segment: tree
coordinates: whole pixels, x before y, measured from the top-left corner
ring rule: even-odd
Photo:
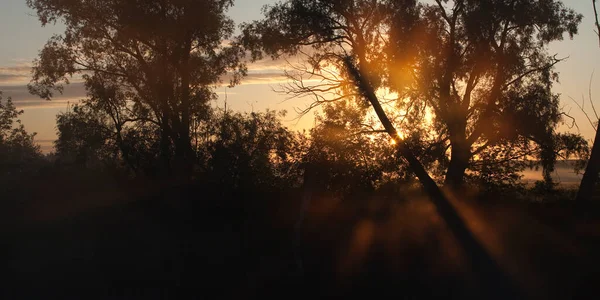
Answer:
[[[575,34],[581,17],[558,1],[511,1],[508,6],[502,1],[454,1],[455,11],[449,15],[441,1],[436,5],[417,4],[415,0],[320,0],[290,0],[265,8],[266,19],[244,26],[243,43],[252,49],[257,49],[252,58],[260,58],[263,51],[272,56],[301,53],[308,56],[306,72],[301,78],[318,78],[318,83],[311,85],[303,81],[297,84],[297,91],[318,97],[317,102],[324,103],[349,99],[370,105],[385,131],[396,143],[395,147],[421,182],[440,214],[472,260],[472,265],[480,269],[482,275],[488,275],[484,284],[495,282],[505,286],[508,294],[514,292],[509,279],[497,272],[488,272],[483,270],[498,270],[497,266],[474,237],[414,153],[404,142],[400,133],[388,115],[377,92],[385,91],[397,93],[397,107],[409,113],[411,104],[426,104],[417,107],[433,108],[434,123],[439,134],[448,136],[451,149],[450,164],[446,173],[446,182],[455,186],[461,185],[477,141],[487,148],[481,138],[494,136],[492,117],[500,120],[497,106],[506,98],[509,86],[528,87],[536,78],[552,79],[550,70],[556,62],[545,55],[544,45],[561,38],[564,32]],[[541,107],[555,100],[547,87],[543,98],[526,107]],[[551,107],[538,112],[550,120],[557,119]],[[467,54],[474,55],[476,64],[470,66],[459,59]],[[521,96],[528,100],[537,94],[525,88]],[[553,128],[552,124],[543,124],[535,129]],[[326,98],[318,94],[339,90]],[[458,91],[464,86],[464,102]],[[459,39],[456,28],[465,33]],[[428,83],[425,78],[431,78],[435,83]],[[335,80],[338,73],[343,80]],[[426,108],[417,111],[426,114]],[[467,127],[469,119],[472,127]],[[475,83],[481,84],[475,89]]]
[[[390,147],[391,139],[385,131],[375,130],[377,122],[374,118],[363,120],[363,109],[350,102],[338,101],[323,106],[323,112],[316,117],[316,126],[311,129],[308,144],[308,149],[304,157],[305,164],[310,164],[313,172],[313,176],[319,177],[315,181],[319,183],[322,189],[337,195],[346,196],[358,196],[362,192],[372,192],[383,185],[391,182],[396,183],[410,184],[415,180],[413,172],[409,169],[407,164],[398,158],[394,147]],[[419,159],[426,168],[432,170],[433,164],[439,154],[439,148],[433,147],[424,147],[422,142],[425,132],[415,130],[411,136],[406,136],[403,142]]]
[[[473,170],[479,156],[502,161],[506,158],[483,154],[487,151],[497,152],[497,148],[521,145],[518,158],[537,157],[548,163],[544,166],[549,169],[557,150],[552,148],[557,136],[555,130],[561,119],[557,96],[551,92],[552,82],[558,78],[552,67],[562,60],[547,53],[545,45],[553,41],[562,39],[565,32],[573,36],[582,17],[564,6],[560,1],[498,1],[488,0],[438,1],[434,4],[422,4],[409,0],[388,1],[334,0],[309,1],[291,0],[266,8],[266,19],[245,25],[244,41],[249,47],[262,50],[271,55],[302,54],[308,56],[307,77],[296,76],[291,79],[302,80],[309,76],[327,79],[315,85],[301,83],[290,86],[296,93],[313,94],[339,89],[339,95],[317,99],[317,104],[352,99],[364,101],[364,90],[372,90],[374,99],[369,101],[388,133],[410,132],[410,123],[400,127],[387,117],[393,109],[412,116],[413,121],[423,120],[428,114],[432,116],[432,130],[438,135],[433,143],[444,143],[449,151],[445,182],[453,186],[462,186],[467,168]],[[392,109],[381,106],[380,92],[397,95]],[[329,75],[333,70],[340,74],[343,80]],[[347,71],[352,64],[356,67],[356,74]]]
[[[212,126],[208,127],[209,140],[205,145],[209,157],[206,170],[216,185],[225,191],[255,191],[259,189],[274,190],[290,185],[289,181],[297,180],[297,174],[292,170],[296,169],[298,156],[292,155],[296,137],[283,126],[274,111],[267,111],[263,113],[234,113],[226,111],[222,111],[213,116]]]
[[[85,103],[73,105],[67,112],[58,114],[56,120],[58,137],[54,144],[57,156],[62,164],[74,164],[86,167],[106,163],[115,162],[118,157],[117,149],[112,136],[112,132],[107,119],[103,112],[95,110]]]
[[[42,161],[42,156],[39,145],[35,144],[34,139],[36,134],[27,132],[19,117],[24,112],[21,110],[17,110],[10,97],[3,104],[2,97],[2,92],[0,92],[0,183],[4,185],[10,180],[22,179],[22,176],[32,172],[36,170],[36,162]],[[5,185],[10,187],[10,184]]]
[[[329,196],[345,198],[355,197],[366,192],[372,192],[381,181],[385,178],[386,174],[391,177],[399,173],[399,165],[392,148],[388,147],[389,141],[386,137],[376,133],[370,134],[355,134],[360,128],[355,128],[361,123],[349,121],[345,117],[356,112],[351,109],[336,107],[339,109],[325,109],[325,116],[316,118],[318,123],[310,132],[308,149],[304,157],[305,164],[310,165],[314,178],[313,180],[319,184],[318,192],[326,192]]]
[[[86,83],[88,97],[69,107],[66,112],[57,115],[57,133],[58,139],[54,142],[58,157],[64,163],[73,163],[86,167],[111,165],[116,167],[122,164],[135,173],[141,172],[147,175],[156,175],[156,168],[151,166],[159,158],[160,146],[160,135],[159,128],[139,111],[136,117],[127,105],[126,97],[118,87],[102,82],[98,82],[98,78],[90,78]]]
[[[216,97],[213,88],[228,71],[233,71],[230,84],[236,84],[246,71],[244,64],[239,61],[243,53],[237,45],[224,45],[234,29],[233,23],[224,13],[232,4],[231,0],[196,1],[192,0],[144,1],[139,0],[89,1],[28,0],[28,5],[35,9],[42,25],[54,22],[63,22],[66,26],[65,34],[53,36],[40,52],[39,57],[34,63],[33,77],[29,87],[31,92],[47,99],[51,98],[54,92],[62,92],[64,84],[68,84],[73,77],[80,76],[100,104],[97,108],[104,109],[112,119],[119,112],[127,113],[114,120],[114,125],[119,126],[140,121],[154,124],[160,132],[160,154],[165,168],[169,168],[172,148],[177,173],[189,174],[195,158],[190,136],[190,128],[195,118],[204,116],[208,106],[208,102]]]
[[[576,199],[577,202],[588,202],[593,197],[594,189],[600,177],[600,132],[598,122],[596,124],[596,132],[590,157],[581,182]],[[595,16],[595,22],[596,32],[600,42],[600,24],[598,21],[598,16],[596,4],[596,0],[592,0]]]

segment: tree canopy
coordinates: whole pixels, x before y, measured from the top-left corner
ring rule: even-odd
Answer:
[[[553,67],[563,59],[548,53],[547,46],[550,42],[563,39],[564,35],[574,36],[582,17],[559,1],[496,1],[492,0],[438,1],[431,4],[408,0],[391,1],[331,0],[310,1],[288,0],[265,8],[265,19],[244,25],[243,42],[255,51],[255,58],[260,58],[262,52],[273,56],[302,54],[308,58],[306,67],[294,68],[293,80],[302,81],[310,76],[327,79],[317,84],[292,84],[287,91],[292,94],[312,94],[335,89],[337,94],[326,97],[317,97],[316,103],[326,105],[339,100],[349,100],[363,106],[367,104],[355,81],[350,80],[344,63],[347,56],[352,59],[365,84],[376,92],[392,95],[392,100],[378,96],[378,102],[383,103],[387,115],[401,114],[406,122],[393,121],[403,135],[410,135],[411,128],[429,117],[431,121],[431,135],[422,139],[429,144],[443,144],[448,153],[440,157],[440,164],[445,170],[445,183],[462,185],[467,170],[485,176],[486,169],[478,167],[478,160],[485,158],[488,163],[512,162],[517,159],[541,159],[549,171],[557,154],[564,148],[556,130],[561,121],[558,96],[551,91],[552,83],[559,79]]]
[[[206,114],[208,102],[216,97],[213,89],[228,71],[232,73],[230,84],[237,84],[241,76],[246,73],[245,65],[239,60],[244,54],[237,45],[226,42],[233,32],[234,24],[225,13],[232,4],[231,0],[196,1],[190,0],[156,1],[80,1],[28,0],[28,5],[34,9],[43,25],[53,22],[63,22],[66,26],[65,32],[50,39],[41,51],[34,65],[33,78],[29,86],[31,92],[47,99],[51,98],[55,92],[62,92],[63,86],[73,80],[83,80],[91,96],[99,103],[96,108],[103,110],[110,116],[118,133],[123,126],[135,126],[136,122],[152,123],[159,130],[161,155],[167,168],[171,164],[170,151],[174,148],[176,167],[188,170],[195,160],[195,154],[191,144],[190,128],[195,119],[202,119]]]
[[[34,141],[35,133],[30,133],[26,131],[24,126],[19,118],[23,111],[16,108],[10,97],[3,101],[2,93],[0,90],[0,188],[10,187],[11,182],[15,182],[36,171],[42,158],[40,147]]]

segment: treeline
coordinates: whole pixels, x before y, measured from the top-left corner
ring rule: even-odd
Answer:
[[[161,165],[160,131],[147,124],[125,127],[116,131],[111,117],[94,108],[91,100],[70,106],[67,111],[57,115],[57,139],[54,143],[54,151],[44,155],[34,141],[35,134],[28,134],[18,117],[21,113],[9,98],[0,108],[3,123],[1,139],[3,186],[4,192],[34,187],[29,180],[36,178],[54,180],[53,175],[61,174],[63,180],[68,180],[68,176],[84,173],[111,176],[124,181],[139,179],[151,181],[171,181],[173,185],[197,182],[225,193],[236,191],[280,191],[299,190],[307,181],[314,182],[312,193],[342,198],[353,197],[367,197],[377,190],[385,190],[389,193],[397,193],[399,189],[417,185],[418,181],[406,162],[398,156],[389,138],[379,132],[363,133],[359,122],[345,122],[344,118],[357,112],[350,107],[327,109],[316,121],[316,126],[307,132],[294,132],[280,123],[286,112],[237,112],[220,109],[208,109],[202,123],[198,122],[191,132],[191,143],[194,154],[193,168],[187,181],[180,181],[173,175],[172,165]],[[479,171],[468,174],[467,184],[487,191],[502,191],[513,196],[529,197],[519,172],[540,162],[523,160],[484,166]],[[444,177],[443,149],[438,145],[424,145],[416,134],[404,140],[440,183]],[[540,181],[533,190],[545,194],[557,187]]]
[[[54,22],[65,23],[65,33],[51,37],[34,62],[29,91],[49,100],[73,79],[83,80],[88,94],[86,99],[57,116],[57,135],[54,158],[57,165],[91,169],[114,169],[130,177],[166,178],[183,184],[203,177],[233,188],[245,185],[298,186],[311,176],[334,193],[354,194],[353,189],[372,190],[390,183],[435,182],[461,190],[466,184],[489,190],[521,188],[519,172],[536,163],[543,170],[545,190],[553,190],[552,174],[557,159],[576,159],[581,170],[591,150],[582,135],[558,132],[567,115],[559,107],[559,97],[550,87],[558,78],[553,66],[563,61],[547,51],[547,44],[577,34],[582,16],[558,1],[505,3],[494,1],[460,1],[429,4],[413,1],[289,1],[265,7],[265,19],[240,25],[241,35],[235,36],[235,23],[226,15],[233,2],[228,0],[116,1],[111,3],[28,0],[28,5],[35,10],[42,25]],[[225,81],[235,87],[248,73],[249,64],[266,56],[277,58],[292,55],[303,58],[304,65],[291,66],[288,85],[281,91],[291,96],[311,96],[315,100],[304,113],[319,106],[324,110],[309,133],[293,133],[282,125],[275,112],[239,113],[211,108],[211,102],[218,98],[214,88]],[[40,153],[21,127],[22,144],[31,143],[31,153]],[[16,109],[7,106],[7,125],[16,120]],[[317,84],[306,79],[319,79]]]

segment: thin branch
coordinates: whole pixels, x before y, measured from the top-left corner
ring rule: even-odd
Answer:
[[[554,61],[544,66],[537,68],[531,69],[519,75],[512,80],[505,84],[502,88],[502,89],[506,89],[506,88],[520,80],[529,75],[533,73],[543,71],[551,68],[560,62],[561,62],[569,58],[569,57],[562,58],[557,60],[554,56]]]
[[[354,136],[365,134],[376,134],[383,133],[387,134],[387,131],[384,129],[380,130],[364,130],[350,134],[351,137]]]
[[[585,100],[582,95],[582,104],[580,104],[573,98],[569,96],[569,97],[581,111],[586,117],[591,126],[596,130],[597,130],[596,126],[586,111],[585,112],[584,106]]]
[[[592,107],[592,109],[596,118],[600,120],[600,118],[595,108],[594,102],[592,100],[592,84],[594,73],[593,71],[592,74],[591,73],[588,89],[588,94],[590,103]]]
[[[576,119],[569,114],[569,113],[562,112],[558,115],[561,115],[570,119],[571,119],[571,123],[570,125],[568,124],[566,125],[570,128],[568,129],[572,129],[573,127],[577,128],[578,131],[580,131],[580,129],[577,123],[576,124]]]

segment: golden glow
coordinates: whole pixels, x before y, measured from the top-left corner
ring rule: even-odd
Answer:
[[[395,139],[391,139],[390,142],[391,145],[396,145],[397,143]]]
[[[425,112],[425,117],[424,115],[426,125],[432,125],[433,121],[433,111],[428,107]]]

